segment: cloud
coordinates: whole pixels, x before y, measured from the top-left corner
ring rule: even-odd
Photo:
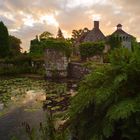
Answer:
[[[30,40],[34,38],[38,34],[42,33],[44,31],[49,31],[56,35],[58,25],[64,31],[65,35],[71,35],[72,30],[87,27],[92,30],[93,26],[93,19],[100,18],[101,22],[100,27],[105,34],[111,34],[115,30],[115,26],[119,23],[124,24],[124,30],[133,35],[140,38],[140,30],[136,27],[139,27],[140,17],[140,8],[139,10],[140,1],[134,0],[93,0],[54,0],[0,0],[0,18],[7,26],[11,34],[12,34],[22,39],[24,49],[30,48],[29,47]]]

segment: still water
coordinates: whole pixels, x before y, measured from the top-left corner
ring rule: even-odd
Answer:
[[[4,108],[0,110],[0,140],[8,140],[15,139],[12,137],[16,137],[17,139],[18,140],[28,140],[27,134],[25,130],[25,126],[22,125],[24,121],[25,122],[29,124],[30,124],[31,128],[34,128],[39,129],[39,126],[40,122],[45,122],[46,118],[46,113],[47,112],[43,111],[42,104],[43,106],[43,101],[45,100],[46,96],[44,91],[40,89],[36,89],[34,90],[30,90],[26,91],[24,95],[23,94],[15,97],[16,96],[11,97],[11,100],[7,107],[4,107]]]

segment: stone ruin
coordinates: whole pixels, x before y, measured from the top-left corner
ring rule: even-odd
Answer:
[[[56,49],[51,48],[50,50],[50,48],[46,48],[45,51],[45,62],[46,74],[47,78],[66,78],[68,74],[67,70],[68,66],[68,59],[65,54],[65,53]]]

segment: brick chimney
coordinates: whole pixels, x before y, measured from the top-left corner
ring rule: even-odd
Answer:
[[[99,21],[94,21],[94,27],[95,29],[99,29]]]

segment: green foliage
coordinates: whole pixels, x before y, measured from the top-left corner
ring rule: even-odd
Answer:
[[[102,42],[98,43],[86,42],[88,43],[84,43],[80,44],[79,48],[80,50],[80,54],[83,59],[84,59],[95,56],[96,55],[101,55],[103,53],[104,47],[104,43]]]
[[[21,45],[21,40],[14,36],[11,36],[10,34],[9,38],[10,50],[10,54],[13,58],[13,56],[17,56],[17,55],[21,54],[21,50],[20,43]]]
[[[89,31],[89,29],[85,27],[84,29],[74,30],[72,32],[72,39],[71,37],[72,41],[73,42],[75,43],[77,40],[78,39],[84,34],[84,33]]]
[[[29,124],[25,123],[25,127],[27,135],[28,135],[29,140],[68,140],[68,133],[67,131],[60,133],[59,132],[55,130],[53,117],[49,114],[49,113],[48,111],[46,118],[46,122],[45,124],[41,123],[40,122],[39,130],[40,131],[38,131],[33,128],[31,128]]]
[[[42,43],[37,43],[39,44],[31,45],[30,48],[30,56],[33,58],[42,58],[44,54],[44,50],[41,44]]]
[[[34,58],[39,58],[43,56],[44,50],[39,40],[38,41],[38,37],[35,38],[37,39],[31,40],[30,47],[30,56]]]
[[[5,106],[10,102],[12,97],[14,97],[14,98],[19,100],[17,100],[18,102],[21,97],[21,96],[26,94],[26,92],[30,90],[34,90],[38,92],[38,91],[43,89],[45,92],[46,85],[47,84],[43,81],[38,80],[38,81],[26,78],[13,78],[5,80],[0,78],[0,102],[3,102]],[[16,100],[15,101],[16,103]]]
[[[71,44],[69,42],[65,41],[63,41],[55,39],[52,40],[51,38],[50,40],[46,40],[42,42],[41,43],[43,48],[54,49],[58,51],[60,51],[64,53],[67,57],[70,57],[71,53]]]
[[[7,28],[1,20],[0,25],[0,57],[2,57],[2,58],[7,56],[8,54],[9,56],[9,50],[10,52],[9,47],[9,36]]]
[[[44,32],[39,36],[40,40],[45,40],[51,38],[52,38],[53,34],[47,31]]]
[[[121,67],[124,63],[125,66],[125,64],[130,62],[131,56],[131,51],[130,51],[126,48],[115,48],[115,49],[111,51],[110,56],[109,54],[111,64],[116,65],[120,65]]]
[[[107,41],[107,45],[108,43],[111,47],[111,49],[120,48],[122,47],[122,42],[119,37],[120,36],[116,36],[113,35],[109,36],[109,37]]]
[[[20,54],[21,52],[20,53],[21,49],[20,44],[21,44],[21,40],[14,36],[9,35],[7,27],[6,27],[2,21],[0,23],[0,58],[11,57],[13,57]]]
[[[39,39],[35,39],[31,41],[30,52],[30,56],[34,58],[42,58],[44,54],[45,48],[54,49],[58,51],[60,51],[64,53],[67,57],[70,57],[71,53],[71,43],[68,41],[63,40],[59,38],[55,39],[56,38],[50,38],[46,37],[48,38],[43,39],[40,41],[37,40]]]
[[[113,140],[115,139],[120,140],[124,139],[131,140],[139,140],[140,138],[139,134],[140,130],[140,85],[139,87],[140,79],[140,50],[138,47],[134,52],[130,52],[125,49],[116,49],[112,51],[111,58],[111,64],[103,66],[98,68],[90,74],[81,82],[79,90],[77,95],[73,99],[70,106],[69,113],[71,120],[71,124],[70,128],[72,135],[76,137],[80,140]]]

